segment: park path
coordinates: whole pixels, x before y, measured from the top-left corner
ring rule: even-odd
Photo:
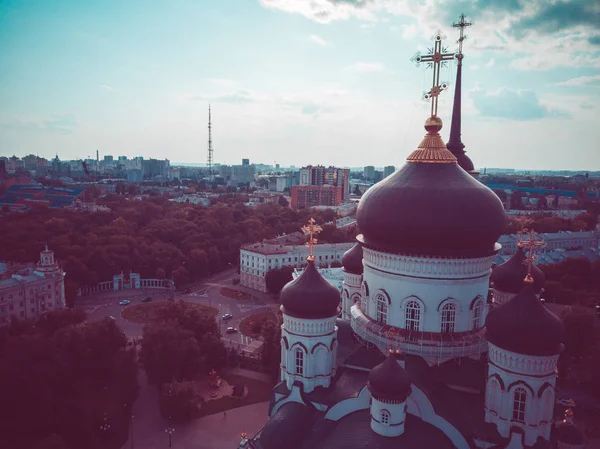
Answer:
[[[203,417],[183,426],[174,425],[175,431],[172,435],[172,449],[232,449],[237,447],[241,439],[240,435],[243,431],[253,436],[267,421],[269,402],[268,401],[228,410],[226,414],[220,413]],[[133,445],[130,438],[121,449],[164,449],[169,447],[169,440],[168,435],[165,431],[167,424],[160,414],[158,406],[158,392],[155,386],[148,385],[145,372],[140,371],[139,379],[140,385],[139,396],[133,407]],[[233,373],[264,381],[263,374],[237,368]]]

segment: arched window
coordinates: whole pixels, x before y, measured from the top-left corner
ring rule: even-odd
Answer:
[[[411,300],[406,304],[405,319],[405,329],[417,331],[420,330],[420,326],[421,310],[420,304],[416,301]]]
[[[473,330],[478,330],[481,326],[481,319],[483,312],[483,301],[478,299],[473,308],[473,317],[472,315],[473,323]]]
[[[295,353],[295,373],[298,375],[303,375],[304,373],[304,353],[301,348],[296,348]]]
[[[380,420],[381,424],[388,425],[389,425],[390,419],[390,415],[388,411],[386,410],[382,410],[381,413]]]
[[[376,296],[377,311],[376,318],[378,322],[383,324],[387,324],[387,312],[388,304],[387,299],[384,294],[378,293]]]
[[[441,332],[445,332],[447,333],[454,332],[456,312],[456,307],[454,303],[449,303],[444,305],[442,309],[441,324]]]
[[[523,423],[525,422],[525,414],[526,406],[527,394],[525,389],[519,387],[514,390],[513,399],[513,403],[512,420]]]

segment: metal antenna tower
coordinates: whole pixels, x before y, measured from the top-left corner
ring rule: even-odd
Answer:
[[[211,132],[212,128],[211,121],[211,114],[210,103],[209,105],[209,109],[208,132],[208,173],[209,181],[213,182],[213,172],[212,168],[213,162],[213,152]]]

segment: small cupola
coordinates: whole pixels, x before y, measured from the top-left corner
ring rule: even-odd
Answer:
[[[382,436],[393,437],[401,435],[404,431],[404,426],[406,415],[406,399],[412,392],[410,379],[407,372],[399,365],[399,352],[390,351],[386,360],[372,369],[369,375],[367,386],[372,395],[371,410],[371,429]]]

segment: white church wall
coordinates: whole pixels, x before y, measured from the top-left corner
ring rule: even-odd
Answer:
[[[550,435],[555,397],[556,368],[559,355],[545,356],[524,355],[501,349],[493,344],[489,344],[489,351],[488,378],[486,386],[485,418],[486,422],[495,423],[500,434],[508,439],[512,427],[517,427],[523,430],[525,445],[533,445],[538,437],[549,439]],[[525,394],[524,413],[519,413],[515,400],[515,394],[518,389]]]

